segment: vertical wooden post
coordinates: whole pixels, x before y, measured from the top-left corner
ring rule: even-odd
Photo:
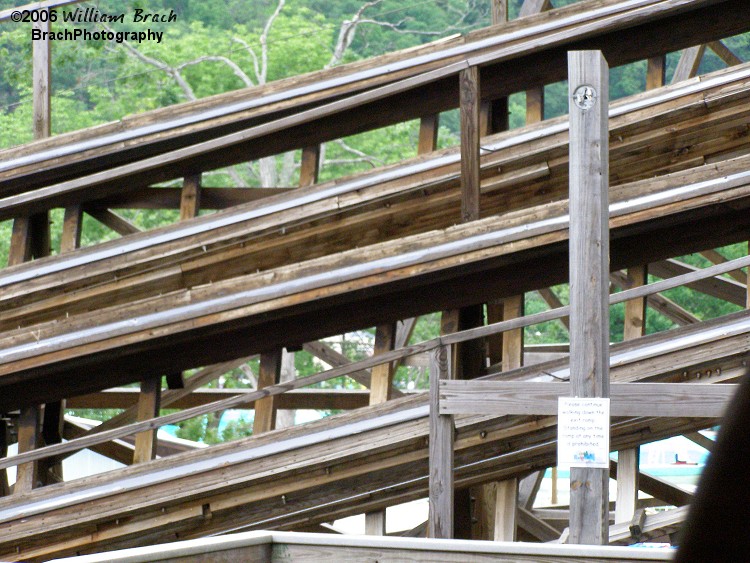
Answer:
[[[201,173],[186,175],[183,180],[183,186],[181,191],[180,208],[180,220],[190,219],[195,217],[199,214],[200,205]]]
[[[10,444],[9,428],[8,419],[4,418],[0,418],[0,457],[7,457],[8,453],[8,447]],[[4,468],[0,473],[0,497],[8,496],[10,493],[10,488],[7,475],[7,472]]]
[[[508,14],[508,0],[491,0],[491,20],[493,25],[497,25],[501,23],[507,22]]]
[[[425,154],[436,150],[437,146],[439,126],[439,114],[432,114],[421,117],[420,123],[417,152],[419,154]]]
[[[480,208],[479,194],[480,190],[480,100],[479,68],[475,66],[462,70],[459,75],[460,101],[461,149],[461,217],[463,222],[472,221],[479,218]]]
[[[37,405],[30,407],[21,408],[18,425],[18,452],[21,453],[30,451],[36,448],[38,439],[38,434],[40,414],[40,409]],[[17,473],[16,482],[14,486],[14,494],[20,494],[28,492],[35,488],[37,483],[37,462],[31,462],[17,465]]]
[[[621,450],[618,454],[617,489],[617,495],[615,507],[615,523],[627,522],[631,521],[637,508],[639,484],[639,448]],[[623,339],[628,340],[641,337],[645,334],[646,304],[646,298],[640,298],[625,302],[624,330]],[[645,285],[647,281],[647,266],[642,266],[628,269],[628,275],[633,282],[634,286]]]
[[[600,51],[575,51],[568,54],[569,75],[570,165],[570,347],[571,393],[576,397],[609,397],[609,320],[608,297],[609,259],[608,187],[608,66]],[[608,489],[609,469],[572,467],[571,471],[570,542],[582,544],[608,544]]]
[[[63,253],[69,252],[79,247],[80,245],[82,229],[82,207],[79,203],[66,208],[64,214],[63,227],[60,246],[60,252]]]
[[[526,124],[536,123],[542,121],[544,118],[544,86],[540,86],[527,90],[526,95]]]
[[[262,353],[260,357],[260,361],[258,381],[258,390],[275,384],[279,381],[281,365],[281,358],[282,350],[278,349],[271,352]],[[273,430],[275,426],[276,410],[274,403],[274,397],[266,397],[255,402],[255,412],[253,426],[253,433],[257,434]]]
[[[454,532],[453,446],[454,438],[454,425],[452,415],[439,415],[439,380],[452,378],[450,361],[452,354],[448,347],[442,346],[433,351],[430,358],[430,413],[429,468],[429,537],[448,539],[453,538]]]
[[[320,145],[314,145],[302,149],[299,184],[300,187],[305,187],[315,184],[318,180],[319,175],[320,153]]]
[[[369,405],[384,403],[391,398],[394,372],[394,365],[391,361],[373,367],[371,371],[370,399]],[[376,327],[375,340],[373,354],[375,356],[394,349],[396,333],[396,323],[387,323]],[[385,527],[386,523],[385,510],[381,510],[365,513],[365,520],[366,534],[371,535],[385,535]]]
[[[158,416],[160,407],[161,385],[161,378],[155,377],[142,381],[138,402],[137,419],[139,421],[147,420]],[[135,439],[135,448],[133,458],[134,464],[150,461],[156,457],[157,445],[157,429],[153,429],[137,433]]]
[[[665,85],[666,77],[666,57],[662,55],[647,59],[646,89],[649,90],[661,87]]]
[[[379,404],[390,399],[392,395],[392,386],[394,373],[393,363],[381,364],[373,367],[371,371],[370,405]],[[396,323],[387,323],[376,327],[375,341],[373,355],[375,356],[394,349],[396,330]]]
[[[44,445],[49,445],[61,443],[63,438],[65,405],[65,400],[64,399],[51,403],[47,403],[44,408],[44,414],[42,422],[42,436],[44,441]],[[63,481],[63,467],[61,461],[55,461],[54,458],[40,460],[38,467],[39,479],[43,485],[51,484]]]
[[[40,30],[42,39],[32,42],[33,76],[33,101],[34,123],[34,138],[39,139],[49,137],[51,133],[51,103],[50,86],[51,82],[50,61],[50,44],[47,38],[50,27],[50,22],[34,22],[33,27]]]

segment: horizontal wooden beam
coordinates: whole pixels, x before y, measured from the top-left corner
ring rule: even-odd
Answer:
[[[117,192],[103,198],[90,201],[85,208],[89,209],[180,209],[181,188],[147,187]],[[246,188],[214,188],[201,186],[201,209],[216,210],[223,209],[261,200],[270,196],[290,191],[294,189],[285,187],[275,188],[250,187]]]
[[[557,415],[559,397],[571,396],[570,383],[537,382],[470,381],[440,381],[439,409],[441,414],[477,414],[506,415],[515,414],[544,415]],[[611,416],[721,417],[728,402],[736,391],[737,384],[715,385],[680,383],[636,383],[616,384],[611,385]]]

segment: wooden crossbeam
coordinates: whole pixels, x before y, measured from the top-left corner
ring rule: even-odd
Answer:
[[[141,229],[140,229],[128,220],[116,213],[108,209],[86,208],[86,213],[101,223],[114,231],[120,235],[125,236],[141,232]]]
[[[697,45],[683,50],[674,73],[672,80],[672,84],[689,79],[695,76],[706,48],[706,45]]]
[[[695,290],[728,302],[741,306],[745,306],[745,288],[743,284],[734,280],[723,277],[706,278],[685,284],[685,286]],[[649,265],[649,272],[654,275],[664,279],[691,272],[701,271],[701,269],[697,267],[672,259],[653,263]]]
[[[571,385],[566,382],[550,382],[464,381],[440,381],[440,414],[489,414],[497,416],[514,414],[541,415],[557,415],[558,397],[571,396]],[[611,416],[721,417],[727,404],[736,390],[736,384],[711,385],[684,383],[614,383],[611,388]]]

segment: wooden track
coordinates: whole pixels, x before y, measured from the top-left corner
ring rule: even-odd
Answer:
[[[473,172],[480,178],[480,191],[466,195],[467,151],[455,148],[432,152],[363,174],[297,189],[265,190],[228,189],[208,192],[218,212],[145,233],[120,221],[124,238],[0,270],[0,414],[64,399],[219,363],[216,376],[236,359],[302,345],[334,334],[388,324],[418,315],[493,302],[568,281],[568,123],[564,117],[482,137]],[[746,0],[589,0],[565,8],[395,54],[176,106],[0,152],[0,221],[71,204],[112,222],[109,207],[180,207],[178,191],[151,188],[163,180],[199,178],[201,172],[444,111],[459,106],[459,74],[470,66],[479,76],[483,101],[563,79],[567,50],[601,48],[613,67],[750,30]],[[420,392],[308,424],[143,463],[89,479],[53,485],[0,499],[0,558],[32,560],[249,529],[297,529],[427,496],[428,399]],[[667,279],[692,270],[673,257],[747,240],[750,229],[750,63],[617,101],[610,108],[610,191],[611,267],[615,281],[628,287],[623,268],[653,264],[652,273]],[[683,383],[691,403],[669,386],[670,415],[614,419],[611,447],[622,449],[717,424],[709,392],[703,401],[696,383],[730,383],[746,374],[750,353],[750,317],[745,311],[612,346],[613,383]],[[495,480],[521,477],[555,463],[555,421],[552,416],[466,416],[457,417],[455,482],[461,489]],[[568,380],[567,359],[512,370],[490,367],[488,379],[533,385],[535,380]],[[276,395],[277,409],[321,404],[356,408],[368,400],[359,394],[299,392]],[[746,282],[696,275],[689,286],[744,307]],[[643,490],[678,505],[690,499],[654,481],[643,480]],[[123,461],[132,451],[118,443],[94,445]],[[205,406],[205,394],[185,397],[170,407]],[[478,212],[462,218],[462,205],[478,199]],[[374,380],[376,359],[362,367],[366,382]],[[75,440],[85,429],[68,424],[66,438]],[[703,419],[687,408],[696,401],[706,407]],[[124,425],[136,419],[133,411],[118,421]]]
[[[426,396],[400,399],[306,425],[159,460],[78,482],[48,487],[13,499],[0,500],[0,555],[7,557],[18,546],[25,557],[59,555],[81,549],[93,549],[99,543],[122,547],[178,537],[184,538],[243,528],[290,529],[302,522],[318,522],[424,496],[426,489]],[[698,373],[707,373],[706,358],[711,356],[711,378],[701,377],[701,383],[731,381],[746,371],[741,362],[749,355],[750,323],[745,312],[723,319],[614,346],[612,354],[612,381],[664,381],[697,382]],[[456,450],[458,485],[465,486],[478,480],[525,473],[550,463],[554,457],[554,417],[459,417]],[[619,448],[713,425],[713,419],[665,418],[641,418],[616,422],[612,429],[613,447]],[[513,378],[536,379],[566,368],[563,360],[507,374]]]

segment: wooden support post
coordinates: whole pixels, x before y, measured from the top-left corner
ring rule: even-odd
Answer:
[[[421,118],[420,123],[418,143],[417,153],[421,155],[434,151],[437,147],[439,124],[439,114],[430,114]]]
[[[386,510],[379,510],[381,511],[370,512],[366,513],[365,528],[365,535],[383,536],[386,535]]]
[[[195,217],[199,214],[200,206],[201,178],[200,173],[186,175],[183,180],[183,186],[181,191],[180,206],[180,220],[190,219]]]
[[[314,145],[312,146],[304,147],[302,151],[300,167],[299,187],[304,187],[312,185],[318,182],[320,161],[320,145]]]
[[[461,144],[461,217],[463,222],[472,221],[478,219],[480,214],[480,97],[479,68],[475,66],[462,70],[459,75],[460,102]]]
[[[646,89],[649,90],[664,86],[666,81],[666,57],[663,55],[654,57],[647,59]]]
[[[373,367],[371,371],[370,405],[383,403],[391,398],[394,372],[394,366],[393,361]],[[397,328],[396,323],[387,323],[376,327],[375,340],[373,354],[375,356],[394,349]],[[385,535],[385,510],[370,512],[365,514],[366,531],[367,535]]]
[[[282,350],[278,349],[271,352],[262,353],[260,357],[260,361],[258,381],[258,390],[278,383],[280,376]],[[274,402],[274,397],[266,397],[255,402],[255,412],[253,426],[253,434],[258,434],[270,431],[275,428],[276,409]]]
[[[64,427],[65,399],[51,403],[47,403],[44,408],[44,414],[42,422],[42,436],[44,441],[44,445],[50,445],[62,442]],[[49,459],[40,461],[38,468],[39,480],[43,485],[52,484],[63,481],[63,473],[62,460]]]
[[[608,302],[609,256],[608,181],[608,66],[600,51],[573,51],[568,54],[569,76],[570,164],[570,324],[570,378],[572,395],[576,397],[609,397],[609,317]],[[609,511],[608,506],[609,469],[572,467],[571,471],[570,544],[608,544]]]
[[[161,390],[161,377],[145,379],[141,384],[141,391],[139,397],[137,419],[139,421],[151,419],[159,415]],[[157,443],[157,429],[153,429],[138,433],[135,437],[135,448],[133,456],[133,463],[135,464],[150,461],[156,457]]]
[[[615,509],[615,524],[632,520],[637,508],[639,485],[639,448],[621,450],[618,455],[617,494]],[[623,339],[629,340],[641,337],[645,334],[646,309],[646,298],[639,298],[625,302],[624,330]],[[647,266],[640,266],[628,269],[628,276],[633,287],[645,285],[647,281]]]
[[[430,419],[429,462],[429,538],[453,539],[454,529],[453,449],[454,435],[454,425],[452,415],[439,415],[439,380],[452,378],[450,361],[452,354],[450,347],[440,346],[431,353],[430,366]]]
[[[683,50],[671,81],[672,84],[689,79],[696,75],[705,50],[705,45],[698,45]]]
[[[393,366],[393,362],[385,363],[373,367],[371,371],[370,405],[379,404],[390,399],[392,395],[392,386],[394,373]],[[375,356],[394,349],[396,330],[396,323],[387,323],[376,327],[376,331],[373,355]]]
[[[7,266],[17,265],[31,259],[31,238],[30,221],[29,217],[18,217],[14,219],[12,230],[8,260]]]
[[[51,133],[51,99],[50,44],[47,38],[50,30],[50,22],[33,22],[33,28],[39,30],[41,39],[32,41],[33,75],[33,101],[34,123],[34,139],[40,139],[49,137]]]
[[[544,119],[544,86],[539,86],[526,91],[526,124],[538,123]]]
[[[30,451],[36,448],[38,440],[38,434],[40,415],[40,408],[36,406],[22,408],[19,414],[17,435],[18,441],[18,452],[22,453]],[[17,466],[17,473],[16,482],[13,489],[14,494],[20,494],[28,492],[37,486],[37,462],[29,462]]]
[[[508,0],[491,0],[491,20],[493,25],[496,25],[507,22],[508,16]]]
[[[9,422],[7,418],[0,418],[0,459],[8,456],[8,447],[10,444],[10,439]],[[10,495],[10,488],[7,476],[7,470],[3,468],[0,472],[0,498]]]
[[[64,214],[63,227],[60,245],[60,252],[63,253],[69,252],[79,247],[80,245],[82,229],[82,208],[80,204],[76,204],[66,208]]]
[[[503,371],[507,371],[518,368],[523,366],[524,342],[524,333],[523,329],[515,329],[503,333],[502,367]],[[524,316],[524,294],[510,297],[503,300],[503,320],[508,320]]]

